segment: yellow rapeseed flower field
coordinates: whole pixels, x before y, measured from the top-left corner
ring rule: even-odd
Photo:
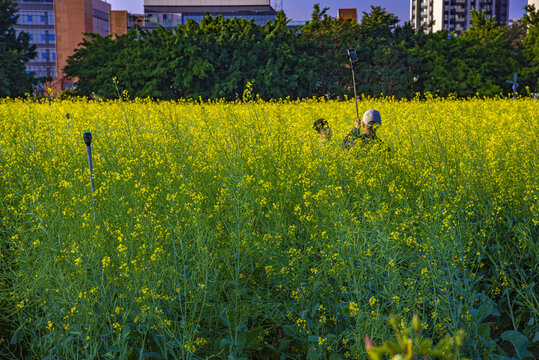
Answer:
[[[538,187],[539,103],[529,99],[510,100],[490,99],[408,101],[362,99],[359,112],[374,108],[381,112],[383,124],[377,133],[391,152],[355,148],[343,150],[340,143],[352,128],[356,110],[352,102],[326,100],[221,102],[88,101],[83,99],[51,103],[0,99],[0,357],[65,358],[152,358],[278,358],[282,353],[294,358],[364,358],[364,335],[379,341],[389,336],[386,317],[394,313],[410,319],[415,312],[422,317],[425,335],[436,339],[464,328],[468,334],[462,350],[487,359],[496,348],[481,341],[487,315],[514,321],[522,332],[527,321],[539,321],[539,298],[532,284],[539,282],[537,243],[539,220]],[[97,215],[94,219],[86,149],[81,134],[91,131]],[[317,118],[325,118],[333,129],[333,139],[323,142],[311,127]]]

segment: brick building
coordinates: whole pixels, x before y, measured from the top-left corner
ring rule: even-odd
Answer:
[[[30,43],[36,46],[38,57],[27,64],[27,71],[36,73],[36,76],[53,78],[52,82],[44,86],[53,88],[53,94],[65,88],[72,87],[74,82],[64,78],[63,71],[68,57],[72,55],[78,44],[82,42],[84,34],[92,32],[105,36],[110,33],[110,3],[100,0],[17,0],[19,16],[16,27],[16,31],[27,31],[30,35]]]

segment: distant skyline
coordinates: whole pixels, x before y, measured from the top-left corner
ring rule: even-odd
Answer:
[[[288,18],[298,21],[310,19],[312,13],[313,5],[319,3],[321,8],[330,7],[329,15],[336,16],[339,8],[357,8],[359,20],[362,16],[362,12],[369,12],[371,6],[379,6],[383,7],[388,11],[397,15],[401,22],[405,22],[409,21],[410,7],[410,0],[334,0],[330,1],[316,0],[312,1],[308,0],[283,0],[283,4],[284,10]],[[143,0],[105,0],[111,4],[113,10],[126,10],[133,13],[143,13]],[[510,4],[509,19],[517,18],[522,16],[524,12],[523,8],[527,5],[528,0],[510,0]]]

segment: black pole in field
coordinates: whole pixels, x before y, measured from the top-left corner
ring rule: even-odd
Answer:
[[[355,65],[356,64],[352,63],[353,85],[354,87],[354,96],[355,100],[356,112],[357,118],[359,118],[358,104],[357,97],[356,83],[355,76]]]
[[[356,49],[348,49],[348,54],[351,65],[353,81],[354,91],[354,96],[356,108],[356,115],[358,119],[359,117],[358,105],[357,96],[356,84],[355,73],[355,64],[358,60],[357,54],[355,50]]]
[[[93,171],[92,160],[91,149],[92,135],[90,132],[86,132],[83,134],[83,138],[85,145],[86,143],[86,148],[88,157],[88,161],[90,173],[90,178],[92,194],[93,209],[94,215],[94,220],[96,220],[96,207],[94,195],[95,189],[93,177]]]

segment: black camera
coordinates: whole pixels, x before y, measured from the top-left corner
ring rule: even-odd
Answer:
[[[348,50],[348,55],[351,63],[357,62],[358,60],[357,54],[354,48]]]

